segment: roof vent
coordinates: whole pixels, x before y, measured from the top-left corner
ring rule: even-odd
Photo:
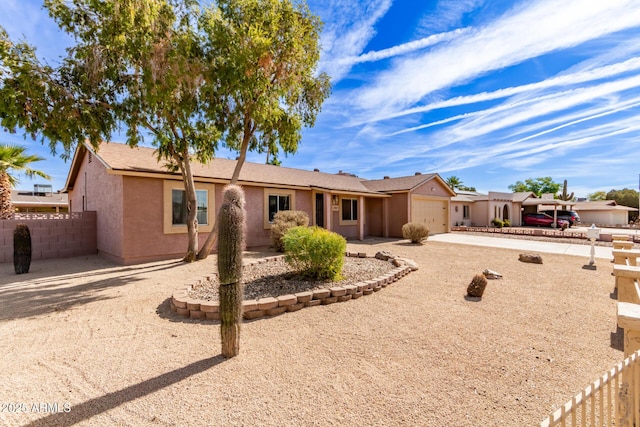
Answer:
[[[319,172],[321,171],[317,168],[314,168],[313,171],[315,172]]]
[[[423,174],[420,172],[415,172],[415,176],[419,176]]]
[[[388,176],[384,176],[383,179],[390,179],[390,177]]]

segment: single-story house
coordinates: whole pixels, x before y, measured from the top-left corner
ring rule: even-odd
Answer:
[[[438,174],[418,174],[406,177],[366,180],[347,173],[334,174],[246,162],[243,166],[238,182],[245,190],[247,217],[247,247],[269,246],[272,218],[278,210],[303,210],[309,215],[310,223],[338,233],[349,239],[363,239],[369,236],[402,238],[401,228],[404,223],[418,221],[427,224],[433,233],[450,232],[449,212],[450,198],[455,195]],[[103,143],[97,152],[87,145],[80,145],[73,158],[64,191],[69,193],[69,212],[97,211],[97,250],[118,263],[128,264],[179,257],[187,248],[183,183],[179,173],[170,173],[157,159],[153,148],[140,147],[134,148],[118,143]],[[215,158],[207,164],[192,163],[198,201],[199,240],[201,245],[213,227],[223,188],[230,180],[236,164],[235,160]]]
[[[11,190],[11,200],[16,213],[63,213],[68,212],[68,195],[60,192],[53,192],[51,185],[34,184],[34,191],[28,190]]]
[[[602,201],[597,201],[577,202],[573,203],[573,208],[579,215],[582,223],[586,225],[595,224],[599,226],[621,226],[629,224],[629,212],[638,211],[638,209],[630,207],[619,205],[613,200],[606,200]]]
[[[537,199],[536,195],[532,192],[519,192],[515,193],[491,192],[484,194],[473,191],[462,191],[458,190],[456,196],[451,199],[451,223],[455,225],[485,227],[491,225],[493,220],[497,218],[501,220],[509,220],[512,226],[520,226],[522,223],[522,213],[525,209],[524,202],[530,200]]]

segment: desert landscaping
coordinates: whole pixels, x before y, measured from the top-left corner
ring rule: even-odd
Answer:
[[[585,258],[542,253],[543,265],[518,262],[519,251],[427,241],[424,245],[412,245],[403,240],[375,239],[349,244],[347,250],[372,255],[382,250],[417,261],[420,269],[366,297],[243,323],[239,356],[226,360],[220,355],[219,322],[187,319],[170,312],[170,296],[190,279],[215,272],[215,257],[188,265],[175,260],[128,266],[114,265],[97,255],[34,262],[28,274],[16,276],[10,263],[0,264],[0,337],[3,349],[0,361],[5,373],[0,388],[1,404],[0,423],[12,426],[176,426],[306,425],[311,426],[481,426],[534,425],[622,359],[622,333],[617,330],[612,263],[600,260],[596,271],[583,269]],[[466,297],[466,289],[474,275],[488,268],[502,274],[504,278],[489,281],[482,300]],[[274,256],[274,252],[247,252],[246,259]]]

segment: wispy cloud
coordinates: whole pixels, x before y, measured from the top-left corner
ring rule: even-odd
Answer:
[[[500,69],[540,55],[580,44],[598,37],[634,26],[640,25],[640,4],[636,1],[612,0],[607,2],[591,1],[587,2],[578,0],[559,2],[552,0],[544,0],[533,3],[527,3],[526,7],[503,17],[452,42],[445,47],[436,48],[422,55],[397,62],[393,67],[378,74],[367,87],[354,94],[354,106],[364,111],[377,111],[383,106],[387,112],[408,107],[423,99],[427,95],[463,82],[493,70]]]
[[[471,12],[484,4],[484,0],[439,0],[433,12],[424,16],[418,26],[417,32],[420,33],[433,34],[431,33],[446,31],[453,26],[459,26],[465,14]]]
[[[322,52],[319,69],[328,73],[334,84],[343,78],[350,70],[353,64],[348,61],[344,61],[343,58],[352,58],[360,55],[368,43],[376,34],[375,25],[385,14],[392,5],[392,0],[374,0],[362,3],[349,0],[315,0],[309,3],[312,10],[324,18],[325,24],[321,37]]]

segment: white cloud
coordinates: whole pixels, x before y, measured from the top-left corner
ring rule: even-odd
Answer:
[[[484,2],[484,0],[439,0],[437,4],[434,12],[423,17],[418,27],[418,32],[430,34],[436,32],[446,31],[453,26],[459,25],[464,15],[480,7]]]
[[[378,110],[383,106],[389,111],[407,107],[419,101],[429,94],[461,83],[490,71],[500,69],[543,54],[578,45],[601,36],[635,26],[640,25],[640,3],[632,0],[611,0],[606,2],[577,0],[558,2],[554,0],[544,0],[531,3],[512,14],[507,14],[490,24],[452,42],[445,47],[436,48],[425,54],[399,62],[390,69],[380,73],[368,87],[355,94],[355,106],[363,110]]]

